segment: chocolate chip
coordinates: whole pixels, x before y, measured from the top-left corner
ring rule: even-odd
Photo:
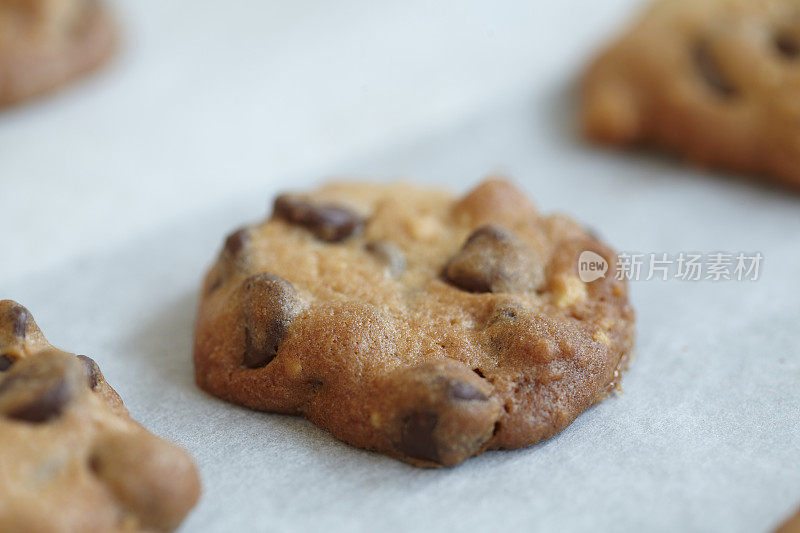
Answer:
[[[245,350],[243,356],[243,365],[249,368],[260,368],[265,366],[271,362],[277,355],[277,346],[270,346],[262,347],[254,340],[251,328],[246,328],[246,339]],[[273,332],[266,333],[268,335]]]
[[[71,393],[66,381],[62,376],[61,379],[56,380],[43,389],[34,397],[27,402],[14,408],[5,414],[7,417],[15,420],[33,423],[43,423],[60,416],[64,408],[71,398]]]
[[[8,355],[4,354],[0,356],[0,372],[3,372],[7,370],[14,364],[15,360]]]
[[[410,457],[435,462],[439,462],[439,453],[437,443],[434,434],[435,429],[438,422],[438,415],[430,412],[415,412],[403,418],[403,423],[400,442],[398,446],[399,451]]]
[[[242,252],[250,238],[250,228],[246,227],[237,230],[226,237],[224,245],[217,262],[208,281],[208,285],[207,294],[211,294],[221,287],[226,281],[238,277],[239,274],[247,270],[249,259],[248,255]]]
[[[80,367],[72,357],[57,351],[44,351],[32,357],[22,359],[15,363],[11,370],[4,374],[4,379],[0,380],[0,414],[10,419],[33,423],[41,423],[46,422],[60,415],[71,399],[82,376]]]
[[[362,230],[365,220],[349,209],[339,206],[327,204],[314,204],[306,200],[290,195],[285,194],[277,197],[274,203],[274,211],[275,215],[288,221],[306,228],[321,240],[332,242],[342,241]]]
[[[279,345],[300,308],[300,301],[291,283],[280,277],[267,272],[249,277],[244,283],[245,348],[243,356],[243,365],[249,368],[257,368],[265,366],[276,357]]]
[[[701,41],[694,46],[693,51],[693,60],[698,71],[707,85],[711,88],[719,95],[728,98],[736,95],[738,91],[721,70],[719,65],[713,56],[711,49],[707,42]]]
[[[533,251],[526,246],[512,233],[497,225],[488,225],[475,230],[469,237],[461,249],[445,267],[444,274],[449,281],[461,289],[473,292],[533,292],[544,282],[544,271],[542,263]]]
[[[404,253],[398,246],[391,242],[387,241],[372,241],[365,245],[366,250],[375,256],[381,262],[387,266],[392,275],[397,276],[401,275],[404,271],[406,267],[406,262]]]
[[[28,324],[30,318],[30,314],[27,309],[21,306],[16,306],[11,309],[11,322],[13,326],[13,330],[14,336],[21,339],[25,337]]]
[[[225,241],[224,249],[233,257],[235,257],[248,241],[249,235],[249,228],[241,228],[228,236]]]
[[[500,242],[510,240],[513,238],[513,234],[501,226],[490,224],[481,227],[474,231],[468,238],[465,244],[470,244],[477,240],[486,239]]]
[[[785,33],[780,33],[775,36],[774,41],[775,46],[779,53],[785,57],[790,59],[794,59],[800,56],[800,41],[792,36]]]
[[[208,294],[210,294],[217,290],[222,284],[223,281],[221,277],[216,277],[210,285],[208,289]]]
[[[453,380],[449,384],[448,392],[451,398],[461,400],[472,400],[487,401],[489,398],[478,389],[472,385],[461,381]]]
[[[90,357],[83,355],[77,355],[84,365],[85,370],[89,387],[93,390],[96,390],[100,378],[102,374],[96,362]]]

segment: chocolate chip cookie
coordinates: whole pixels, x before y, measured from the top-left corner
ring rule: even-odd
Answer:
[[[800,105],[796,94],[800,79],[800,4],[794,0],[657,0],[639,19],[628,32],[599,56],[586,73],[582,88],[583,126],[589,139],[613,145],[652,145],[677,154],[693,163],[761,176],[800,189]]]
[[[541,214],[510,182],[492,178],[459,199],[439,190],[402,185],[332,184],[310,193],[283,194],[275,200],[271,217],[230,234],[203,284],[196,329],[194,358],[197,384],[215,396],[256,409],[304,416],[343,441],[423,466],[454,465],[486,450],[527,446],[559,432],[588,407],[606,397],[616,386],[632,349],[634,318],[625,283],[615,279],[616,253],[580,225],[563,216]],[[609,263],[611,275],[586,283],[578,275],[578,256],[589,249]]]
[[[131,419],[118,395],[105,380],[97,364],[89,357],[61,352],[49,344],[25,308],[10,300],[0,301],[0,532],[42,531],[168,531],[177,527],[199,498],[199,477],[193,462],[183,450],[152,435]]]
[[[114,29],[107,12],[98,0],[0,0],[0,106],[11,105],[49,91],[99,66],[110,54],[114,46]]]

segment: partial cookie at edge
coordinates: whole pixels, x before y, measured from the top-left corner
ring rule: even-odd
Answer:
[[[85,355],[73,355],[53,348],[43,336],[27,309],[10,300],[0,301],[0,357],[9,362],[0,372],[0,469],[7,484],[0,484],[0,531],[168,531],[176,528],[198,500],[200,488],[197,470],[188,455],[178,447],[151,434],[130,418],[118,395],[106,382],[96,362]]]

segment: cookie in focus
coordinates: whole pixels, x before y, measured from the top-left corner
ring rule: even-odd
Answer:
[[[375,450],[420,466],[451,466],[486,450],[529,446],[560,431],[591,405],[605,398],[616,386],[633,347],[634,313],[628,301],[626,283],[609,276],[585,284],[576,273],[580,252],[593,250],[615,268],[617,254],[580,225],[560,215],[543,215],[510,182],[492,178],[460,198],[440,190],[407,185],[331,184],[313,192],[280,195],[268,220],[230,234],[203,284],[196,327],[194,359],[198,386],[220,398],[255,409],[303,416],[353,446]]]

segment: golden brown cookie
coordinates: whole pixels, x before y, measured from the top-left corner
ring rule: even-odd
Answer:
[[[69,354],[53,348],[47,341],[25,308],[10,300],[0,301],[0,532],[66,532],[169,531],[177,527],[197,501],[200,489],[198,474],[192,461],[183,450],[151,434],[130,418],[120,398],[105,380],[96,363],[86,356]]]
[[[800,105],[797,94],[800,83],[800,3],[793,0],[657,0],[626,33],[595,60],[584,77],[582,89],[582,115],[585,134],[592,140],[613,145],[651,145],[678,154],[693,163],[763,176],[792,187],[800,188]]]
[[[453,465],[488,449],[522,447],[551,436],[570,424],[583,410],[606,397],[618,381],[632,347],[634,318],[624,283],[610,276],[585,284],[577,275],[578,255],[592,249],[614,266],[616,253],[566,217],[541,215],[519,190],[504,180],[489,180],[459,199],[439,190],[400,185],[332,184],[312,193],[279,195],[270,219],[229,235],[202,288],[195,340],[196,381],[204,389],[221,398],[256,409],[304,416],[349,444],[385,453],[420,466]]]
[[[114,28],[102,3],[96,0],[0,0],[0,107],[14,104],[52,90],[100,65],[110,54],[114,47]]]

